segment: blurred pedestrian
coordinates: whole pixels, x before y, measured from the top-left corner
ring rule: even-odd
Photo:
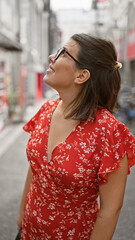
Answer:
[[[117,96],[120,88],[121,79],[119,69],[122,65],[117,60],[116,52],[113,44],[109,41],[83,34],[75,34],[70,39],[57,53],[49,56],[50,64],[48,69],[44,78],[45,83],[58,91],[60,97],[55,100],[50,100],[46,102],[32,119],[24,125],[24,130],[31,134],[27,147],[27,155],[30,165],[22,197],[18,219],[18,229],[22,227],[22,240],[55,239],[70,240],[74,239],[101,240],[110,240],[113,236],[123,201],[127,177],[130,172],[130,167],[135,164],[135,139],[124,124],[120,123],[113,115],[117,100]],[[100,198],[100,207],[97,201],[98,195]]]

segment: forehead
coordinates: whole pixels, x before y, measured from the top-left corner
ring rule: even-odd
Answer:
[[[73,52],[78,52],[80,48],[79,44],[74,40],[73,39],[69,39],[69,41],[65,43],[63,47],[67,49],[68,51]]]

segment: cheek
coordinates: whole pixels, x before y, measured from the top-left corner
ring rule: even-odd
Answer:
[[[72,64],[63,63],[62,61],[61,65],[59,62],[57,65],[55,63],[55,72],[53,73],[47,73],[44,77],[44,79],[43,79],[45,83],[52,87],[56,89],[61,88],[66,88],[71,86],[74,82],[74,80],[75,70],[73,66],[70,65]]]
[[[73,67],[70,65],[63,65],[63,67],[59,68],[57,68],[56,72],[57,80],[63,83],[64,84],[71,84],[74,80],[74,75],[75,71]]]

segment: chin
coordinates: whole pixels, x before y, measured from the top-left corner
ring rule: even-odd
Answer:
[[[47,77],[47,74],[45,74],[43,78],[44,83]]]
[[[49,84],[50,81],[47,75],[46,74],[43,78],[44,83]]]
[[[46,74],[43,78],[43,82],[52,88],[56,89],[55,88],[53,81],[51,81],[51,80]]]

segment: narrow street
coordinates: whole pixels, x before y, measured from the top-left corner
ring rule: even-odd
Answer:
[[[21,196],[27,171],[28,165],[25,150],[29,135],[21,130],[21,125],[20,127],[20,135],[15,138],[14,137],[14,141],[6,151],[0,158],[0,191],[1,195],[0,200],[0,240],[14,240],[17,232],[17,227],[16,222],[18,211]],[[131,170],[131,174],[128,178],[128,180],[124,204],[119,220],[116,232],[112,240],[135,240],[135,166]],[[10,135],[9,138],[14,135],[16,131],[15,132],[15,128]]]
[[[117,115],[118,120],[124,122],[135,137],[135,0],[87,0],[83,1],[79,0],[19,0],[0,0],[0,240],[14,240],[18,232],[17,227],[17,219],[21,197],[25,182],[27,171],[29,165],[26,154],[26,148],[29,137],[27,133],[22,130],[22,126],[35,114],[46,100],[60,97],[64,102],[59,109],[62,111],[67,102],[79,96],[78,101],[75,100],[75,106],[79,107],[80,101],[85,100],[79,112],[83,114],[83,108],[87,100],[95,96],[96,102],[107,107],[111,108],[116,99],[121,77],[121,88],[118,96],[117,103],[119,109]],[[123,207],[121,212],[116,230],[112,240],[135,240],[135,165],[131,170],[131,174],[128,179]],[[90,88],[86,85],[86,81],[90,81]],[[87,87],[86,93],[84,87]],[[53,88],[58,90],[59,94]],[[90,94],[92,90],[94,95]],[[109,204],[112,204],[113,198]]]

